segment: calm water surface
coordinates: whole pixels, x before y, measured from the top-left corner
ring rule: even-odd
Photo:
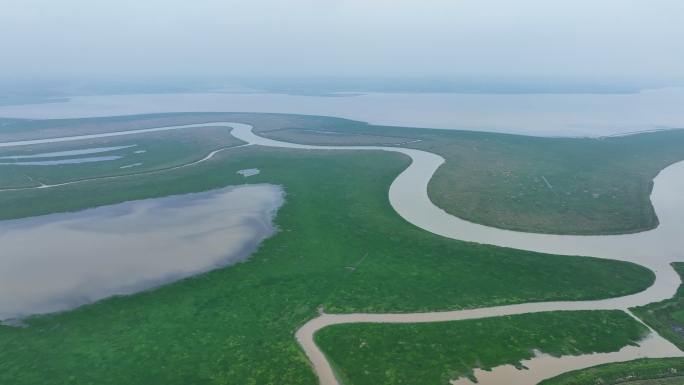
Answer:
[[[116,294],[129,294],[171,282],[189,276],[245,260],[261,241],[276,231],[271,222],[275,212],[283,202],[283,193],[280,187],[269,185],[246,185],[200,193],[129,202],[71,213],[65,213],[0,222],[0,320],[34,314],[66,310]]]
[[[171,112],[261,112],[301,114],[339,117],[363,121],[373,124],[386,125],[502,132],[547,136],[601,136],[665,128],[684,128],[684,88],[670,88],[657,90],[646,90],[636,94],[561,94],[557,95],[429,94],[368,94],[350,97],[325,97],[270,94],[225,94],[217,93],[92,96],[72,98],[69,102],[0,107],[0,117],[38,119],[77,118]]]
[[[26,155],[1,156],[0,159],[18,159],[35,158],[58,157],[90,154],[97,153],[106,152],[133,147],[137,145],[128,145],[130,146],[107,147],[91,148],[87,149],[64,151]]]

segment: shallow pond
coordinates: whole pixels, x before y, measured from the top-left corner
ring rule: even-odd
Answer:
[[[279,187],[265,184],[231,187],[207,192],[128,202],[71,213],[65,213],[0,222],[0,320],[34,314],[66,310],[117,294],[129,294],[171,282],[189,276],[245,260],[261,241],[276,232],[271,220],[283,201],[283,190]]]
[[[259,174],[261,170],[254,168],[250,169],[241,170],[237,171],[237,173],[242,175],[245,177],[247,177]]]

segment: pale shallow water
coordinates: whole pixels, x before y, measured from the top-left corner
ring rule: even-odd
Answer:
[[[243,260],[252,253],[257,245],[276,230],[271,223],[272,217],[283,201],[283,193],[280,187],[269,185],[247,185],[200,193],[129,202],[71,213],[65,213],[0,222],[0,319],[66,310],[117,294],[130,294]]]
[[[135,145],[128,145],[130,146],[108,147],[92,148],[88,149],[76,150],[65,151],[46,153],[27,155],[0,156],[0,159],[20,159],[35,158],[54,157],[58,157],[89,154],[105,152],[128,148],[137,146]]]
[[[237,173],[242,175],[245,177],[247,177],[259,174],[261,170],[254,168],[250,169],[241,170],[237,171]]]
[[[515,95],[474,94],[368,94],[352,97],[295,96],[278,94],[224,94],[216,93],[89,96],[72,98],[69,102],[26,105],[0,106],[0,117],[35,119],[77,118],[171,112],[249,112],[286,113],[340,117],[382,125],[502,132],[547,136],[602,136],[663,128],[684,127],[684,88],[668,88],[656,90],[646,90],[636,94],[537,94]]]
[[[94,157],[82,158],[68,159],[45,161],[17,162],[7,163],[0,163],[0,165],[15,165],[26,166],[30,165],[43,166],[57,165],[86,163],[116,160],[122,158],[122,156],[108,156],[104,157]]]
[[[138,166],[143,164],[141,163],[137,163],[128,165],[125,166],[121,166],[120,169],[124,169],[133,167]]]
[[[73,141],[98,138],[122,136],[123,135],[132,135],[141,133],[156,132],[192,128],[214,126],[225,126],[232,127],[231,125],[226,123],[209,124],[203,123],[205,124],[195,124],[176,126],[159,127],[155,128],[110,132],[106,133],[92,134],[63,137],[46,138],[41,139],[6,142],[0,142],[0,147],[11,147],[32,145],[37,144],[56,143]]]

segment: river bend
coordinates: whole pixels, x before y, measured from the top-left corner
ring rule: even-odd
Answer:
[[[324,327],[335,324],[361,322],[439,322],[558,310],[621,310],[671,298],[681,283],[679,277],[669,264],[676,261],[684,261],[684,200],[680,192],[684,190],[684,161],[674,164],[661,171],[655,179],[651,200],[661,224],[654,230],[634,234],[599,236],[574,236],[524,233],[493,228],[465,221],[449,214],[432,203],[427,195],[427,186],[434,173],[445,160],[440,156],[420,150],[377,146],[315,146],[281,142],[255,135],[247,124],[224,122],[209,123],[155,128],[56,138],[0,143],[0,147],[5,147],[58,142],[189,128],[216,126],[231,127],[233,136],[252,145],[308,150],[376,150],[402,153],[412,158],[412,164],[394,180],[389,189],[389,201],[398,214],[412,224],[429,232],[453,239],[552,254],[590,256],[636,263],[655,271],[656,279],[654,285],[641,293],[617,298],[595,301],[533,303],[459,311],[405,314],[326,314],[322,312],[320,316],[308,322],[297,331],[296,337],[310,360],[322,384],[338,384],[331,366],[313,340],[314,333]],[[645,356],[654,357],[684,356],[675,346],[652,331],[650,339],[642,342],[640,347],[625,347],[619,352],[576,357],[567,355],[544,365],[548,370],[517,371],[506,375],[509,381],[526,384],[567,371],[607,362],[622,361]],[[496,383],[499,374],[510,370],[504,366],[478,377],[481,383]],[[535,360],[543,361],[542,357],[525,363],[530,369],[535,367]]]

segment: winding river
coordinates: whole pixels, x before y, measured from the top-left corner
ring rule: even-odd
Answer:
[[[360,322],[429,322],[450,321],[556,310],[600,310],[617,309],[626,311],[630,307],[643,305],[672,297],[680,283],[679,277],[669,264],[675,261],[684,261],[684,202],[680,192],[684,190],[684,161],[663,169],[655,179],[651,200],[660,221],[659,227],[650,231],[634,234],[603,236],[569,236],[525,233],[492,228],[461,220],[436,207],[428,198],[427,185],[433,174],[444,161],[442,157],[424,151],[392,147],[366,146],[310,146],[276,141],[253,134],[249,125],[229,122],[216,122],[67,137],[0,143],[0,147],[5,147],[58,142],[198,127],[219,126],[231,127],[233,136],[253,145],[309,150],[377,150],[404,153],[412,158],[412,164],[393,181],[389,191],[390,203],[400,216],[419,228],[448,238],[545,253],[565,255],[584,255],[637,263],[655,271],[656,280],[653,286],[643,292],[624,297],[595,301],[535,303],[457,311],[407,314],[325,314],[322,310],[320,316],[308,322],[297,331],[296,338],[308,356],[322,384],[339,384],[332,369],[324,355],[314,343],[313,336],[316,331],[329,325]],[[492,372],[476,372],[481,384],[498,384],[504,375],[508,384],[529,384],[564,372],[607,362],[623,361],[643,357],[661,357],[684,356],[675,346],[652,331],[648,339],[640,343],[640,347],[625,347],[620,352],[557,358],[542,356],[523,363],[532,370],[511,370],[507,366],[495,368]],[[469,383],[466,378],[452,383]],[[200,161],[211,158],[214,152]]]

